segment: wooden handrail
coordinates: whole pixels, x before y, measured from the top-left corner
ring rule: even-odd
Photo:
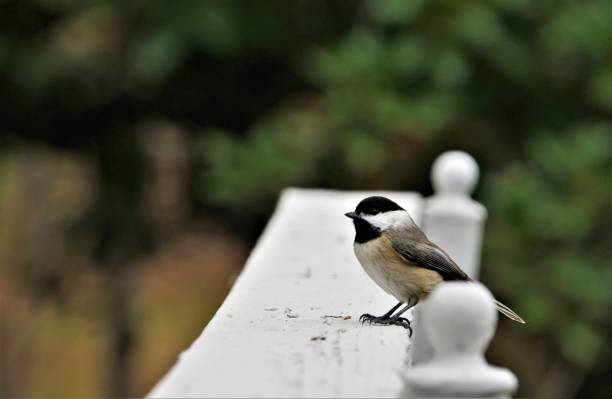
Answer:
[[[367,277],[352,252],[353,227],[343,214],[353,209],[362,198],[374,194],[387,196],[408,210],[416,222],[424,226],[428,234],[446,242],[452,255],[471,263],[469,271],[476,273],[482,228],[486,214],[485,208],[468,197],[478,177],[465,153],[453,153],[433,169],[438,194],[425,202],[419,194],[402,192],[344,192],[325,190],[286,189],[282,194],[275,212],[228,297],[200,336],[179,358],[177,363],[149,394],[152,398],[185,397],[399,397],[421,392],[410,384],[410,373],[439,360],[426,350],[415,369],[411,369],[419,340],[426,346],[431,344],[417,319],[413,345],[406,330],[400,327],[361,325],[357,320],[362,313],[382,314],[396,302]],[[464,232],[460,246],[454,247],[449,227]]]

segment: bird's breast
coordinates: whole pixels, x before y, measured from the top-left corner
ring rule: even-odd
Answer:
[[[388,238],[381,236],[380,238],[363,243],[354,243],[354,251],[357,258],[369,277],[377,283],[382,289],[402,302],[406,302],[415,296],[421,298],[427,295],[442,279],[439,274],[431,270],[407,263],[397,254]]]

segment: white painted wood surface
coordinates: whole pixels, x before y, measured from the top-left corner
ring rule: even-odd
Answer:
[[[150,397],[398,397],[404,389],[403,375],[410,364],[408,332],[399,327],[361,325],[357,318],[363,313],[382,314],[395,304],[395,300],[380,289],[367,276],[352,253],[353,226],[343,214],[354,209],[357,203],[366,196],[376,194],[385,195],[407,209],[418,224],[421,219],[422,198],[416,193],[380,192],[341,192],[314,190],[288,189],[283,193],[275,212],[231,292],[203,333],[180,357],[178,362],[150,393]]]

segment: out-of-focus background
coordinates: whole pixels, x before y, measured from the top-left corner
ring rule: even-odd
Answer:
[[[475,197],[489,208],[490,215],[486,230],[481,280],[529,322],[524,328],[503,319],[488,356],[493,363],[511,368],[520,378],[519,396],[609,398],[612,349],[612,5],[611,1],[445,0],[339,0],[197,1],[1,0],[0,9],[0,397],[96,397],[144,395],[197,336],[222,301],[274,207],[279,191],[285,186],[405,190],[430,194],[429,171],[432,160],[445,149],[463,149],[476,156],[484,176]]]

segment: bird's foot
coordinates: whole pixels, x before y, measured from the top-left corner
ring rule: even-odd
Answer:
[[[362,323],[376,324],[385,325],[397,325],[409,330],[409,335],[411,338],[413,331],[409,320],[403,317],[389,317],[381,316],[379,317],[368,314],[362,314],[359,319]]]
[[[385,318],[383,317],[378,317],[365,313],[367,314],[363,314],[359,317],[359,321],[363,324],[366,322],[370,323],[371,324],[373,320],[380,320]]]

